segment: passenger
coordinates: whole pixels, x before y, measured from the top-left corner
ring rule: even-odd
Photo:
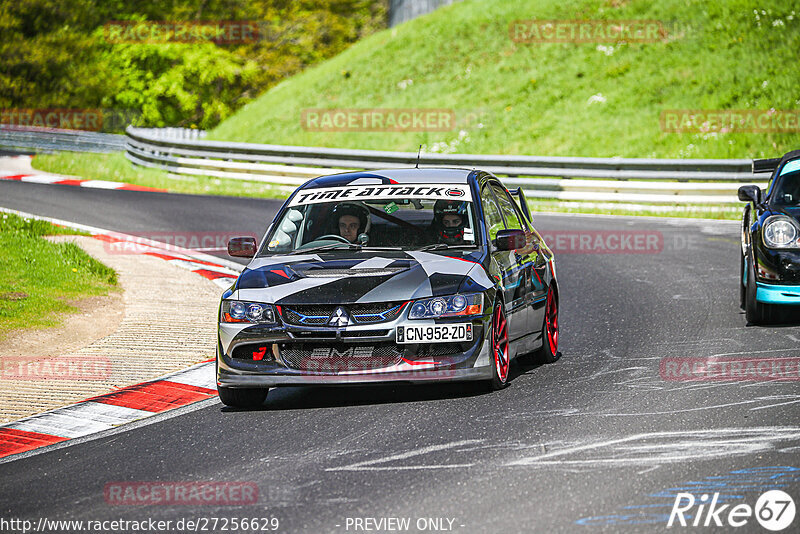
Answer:
[[[465,202],[449,200],[439,200],[434,205],[434,216],[433,225],[434,231],[439,242],[450,245],[455,245],[464,244],[464,232],[466,224],[466,209],[467,207]]]

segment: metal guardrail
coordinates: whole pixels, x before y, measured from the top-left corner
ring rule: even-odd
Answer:
[[[178,175],[197,175],[265,182],[284,185],[299,185],[312,178],[344,171],[410,167],[417,163],[417,153],[288,146],[226,142],[206,140],[204,131],[179,128],[148,129],[128,127],[125,136],[92,132],[0,125],[0,146],[37,152],[70,151],[111,152],[124,150],[127,158],[136,165],[163,169]],[[656,159],[514,156],[422,153],[419,166],[442,166],[484,169],[498,175],[510,187],[522,187],[530,198],[591,201],[615,201],[653,203],[738,203],[736,191],[742,183],[764,184],[768,176],[753,174],[753,161],[749,159],[687,160]]]
[[[69,130],[22,126],[0,125],[0,147],[36,152],[75,151],[102,152],[116,152],[125,150],[125,142],[126,136],[122,135],[75,130]]]
[[[695,159],[691,160],[515,156],[423,153],[419,159],[420,166],[440,166],[480,168],[497,174],[509,186],[522,186],[530,197],[576,200],[702,203],[737,203],[736,191],[742,183],[763,183],[766,177],[752,174],[752,159]],[[355,169],[363,170],[410,167],[417,163],[417,153],[271,145],[203,140],[201,134],[171,134],[157,130],[129,127],[127,131],[126,156],[133,164],[164,169],[174,174],[199,175],[296,185],[314,177]]]

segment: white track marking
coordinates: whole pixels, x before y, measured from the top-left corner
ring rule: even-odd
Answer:
[[[110,429],[113,425],[107,423],[82,419],[81,417],[65,412],[54,411],[27,418],[4,426],[11,428],[66,438],[75,438]]]
[[[777,449],[777,442],[800,441],[800,427],[761,427],[759,428],[728,428],[709,430],[683,431],[671,431],[637,434],[623,438],[595,442],[563,449],[544,454],[517,459],[506,463],[507,467],[524,466],[573,465],[597,466],[608,465],[658,465],[662,463],[683,462],[692,459],[705,459],[736,454],[749,454]],[[645,443],[637,444],[646,440],[658,440],[662,442],[651,445]],[[597,457],[588,457],[588,453],[598,453]],[[574,459],[564,458],[575,455]]]
[[[127,184],[115,182],[100,180],[86,180],[81,183],[81,187],[85,187],[103,189],[117,189]]]
[[[216,389],[216,384],[215,367],[214,362],[206,362],[180,372],[168,378],[169,381],[178,383],[211,389]]]
[[[471,439],[424,447],[410,451],[393,455],[387,457],[359,462],[345,466],[329,468],[325,471],[368,471],[391,470],[435,469],[469,467],[475,464],[440,464],[409,466],[405,465],[401,466],[377,466],[374,464],[382,464],[393,461],[406,459],[431,453],[454,448],[465,445],[470,445],[479,443],[483,440],[475,440]]]
[[[38,176],[30,175],[24,177],[21,181],[29,182],[33,183],[50,184],[64,179],[60,177],[46,176]]]

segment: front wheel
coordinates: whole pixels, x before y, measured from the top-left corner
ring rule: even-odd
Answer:
[[[559,357],[558,347],[559,337],[558,302],[558,297],[552,284],[548,290],[542,329],[542,347],[535,354],[535,359],[542,363],[554,363]]]
[[[489,386],[491,390],[499,390],[505,388],[508,384],[508,377],[510,364],[507,321],[502,306],[498,303],[495,307],[492,317],[491,348],[491,358],[492,376],[489,382]]]
[[[740,259],[740,265],[739,288],[739,292],[740,308],[744,310],[746,307],[746,297],[745,274],[746,269],[745,256],[741,254]]]
[[[770,305],[761,303],[756,300],[757,287],[755,277],[755,264],[748,262],[746,275],[747,283],[745,290],[745,313],[748,323],[756,325],[769,323],[773,319],[774,311],[774,307]]]
[[[242,408],[259,408],[264,402],[268,393],[268,389],[264,388],[233,388],[218,386],[218,391],[221,402],[227,406]]]

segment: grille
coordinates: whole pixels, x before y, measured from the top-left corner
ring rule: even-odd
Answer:
[[[398,364],[401,360],[402,353],[398,346],[392,343],[366,344],[327,344],[299,343],[280,345],[280,351],[281,357],[288,367],[299,370],[327,374],[336,374],[348,371],[358,371],[380,369]]]
[[[368,324],[384,322],[394,320],[401,312],[403,308],[403,302],[356,304],[342,306],[350,315],[356,324]],[[285,322],[292,325],[325,325],[338,306],[339,305],[303,305],[299,306],[282,306],[282,316]]]
[[[462,352],[463,350],[460,343],[430,343],[432,344],[421,345],[416,349],[416,358],[436,357],[449,355]],[[465,344],[469,345],[471,342]]]
[[[384,337],[389,334],[389,330],[353,330],[351,331],[345,331],[341,332],[341,337],[345,338],[360,337]]]

